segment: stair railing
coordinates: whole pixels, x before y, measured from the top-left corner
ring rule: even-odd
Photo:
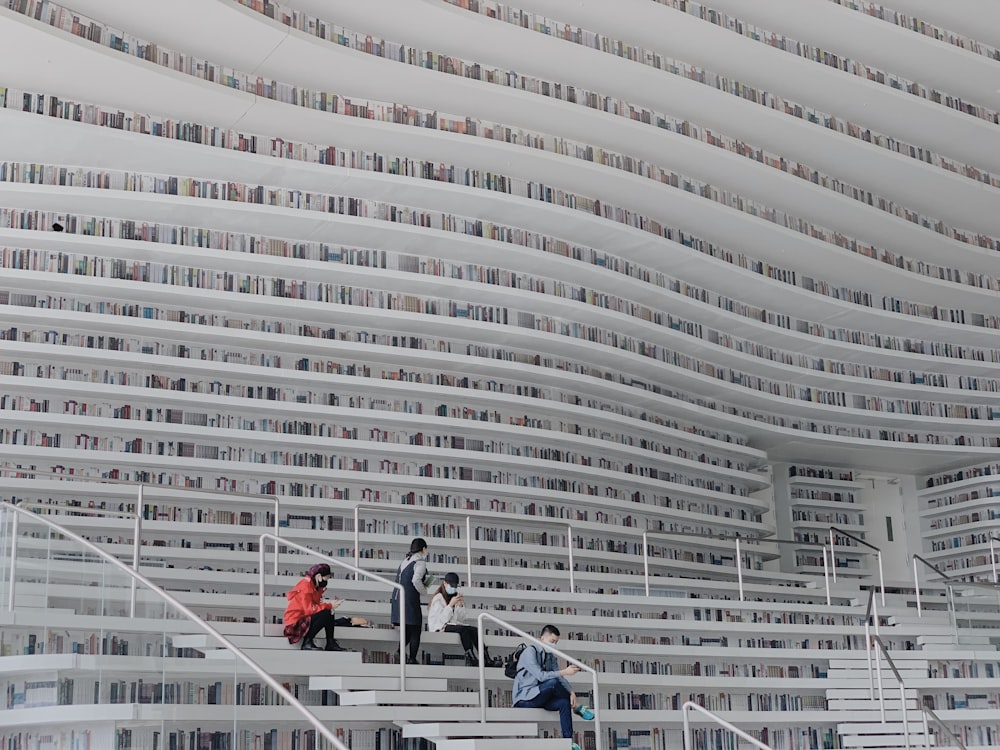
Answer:
[[[362,508],[372,511],[385,512],[411,512],[417,506],[373,504],[358,504],[353,508],[354,524],[354,565],[360,569],[360,512]],[[421,506],[419,513],[423,515],[429,512],[440,513],[460,518],[464,517],[466,536],[466,585],[471,586],[472,582],[471,519],[471,515],[458,513],[446,509],[430,508]]]
[[[905,749],[910,750],[910,743],[908,717],[904,681],[880,636],[866,633],[869,670],[871,674],[871,664],[873,657],[877,674],[878,699],[882,724],[887,724],[885,706],[880,653],[884,655],[890,669],[896,677],[900,693],[902,724]]]
[[[270,540],[274,542],[275,569],[277,569],[277,561],[279,554],[279,544],[296,550],[305,555],[313,557],[346,570],[354,572],[356,576],[361,575],[391,587],[398,592],[400,621],[399,630],[400,692],[406,692],[405,628],[406,624],[404,589],[401,584],[314,550],[269,533],[260,534],[258,547],[259,555],[258,575],[259,579],[259,634],[264,637],[265,607],[265,541]]]
[[[480,706],[480,723],[486,724],[487,696],[485,678],[485,640],[484,621],[489,620],[511,632],[515,633],[522,637],[585,671],[590,673],[592,677],[592,696],[591,700],[594,712],[595,750],[603,750],[603,738],[600,715],[601,702],[599,697],[598,672],[593,668],[586,664],[542,641],[508,622],[494,616],[487,612],[482,612],[477,619],[479,664]]]
[[[905,747],[909,750],[910,746],[908,720],[905,691],[906,687],[902,677],[883,640],[878,635],[871,635],[867,634],[869,671],[871,674],[871,664],[874,657],[878,677],[878,696],[882,724],[886,723],[885,707],[880,662],[880,654],[884,656],[890,669],[896,678],[900,692],[902,725]],[[930,732],[928,722],[928,716],[950,736],[961,750],[968,750],[959,736],[950,729],[931,708],[924,705],[918,699],[918,707],[921,712],[925,748],[931,749]]]
[[[851,533],[834,526],[830,526],[829,530],[831,561],[834,583],[837,579],[835,557],[835,546],[836,540],[835,533],[850,539],[857,543],[875,551],[878,569],[879,579],[879,588],[881,593],[882,605],[885,606],[885,588],[882,555],[880,548]]]
[[[419,507],[419,515],[435,514],[464,519],[466,530],[466,572],[467,585],[471,585],[472,576],[471,526],[473,515],[452,509],[420,506],[391,505],[363,503],[354,507],[355,566],[360,566],[360,508],[378,512],[414,512],[414,508]],[[556,525],[565,527],[567,531],[567,563],[569,578],[569,592],[575,592],[574,552],[573,541],[574,528],[566,520],[528,515],[528,524]],[[626,528],[625,533],[629,533]]]
[[[127,480],[99,477],[93,477],[17,467],[0,466],[0,474],[4,473],[12,475],[23,474],[39,477],[54,478],[63,481],[72,481],[133,486],[137,488],[136,506],[135,511],[137,518],[135,530],[134,546],[141,547],[142,517],[144,502],[144,488],[156,489],[203,494],[215,494],[230,497],[237,497],[271,501],[274,505],[274,534],[280,536],[280,526],[279,522],[281,503],[280,498],[273,494],[232,493],[228,491],[146,483]],[[88,509],[56,505],[47,507],[68,508],[68,511],[81,512]],[[139,553],[135,551],[133,559],[138,560]],[[277,560],[275,560],[275,574],[277,574]]]
[[[1000,578],[998,578],[998,574],[997,557],[995,549],[995,542],[1000,540],[1000,539],[992,534],[989,535],[990,552],[990,557],[992,570],[993,580],[994,583],[1000,583]]]
[[[1000,584],[980,581],[963,581],[960,577],[948,574],[926,559],[919,555],[913,555],[912,560],[918,617],[922,617],[921,594],[919,583],[917,562],[919,562],[941,577],[947,588],[948,607],[956,644],[958,641],[958,632],[959,628],[957,606],[954,589],[958,586],[969,588],[975,588],[996,593],[1000,601]]]
[[[702,714],[732,733],[752,744],[760,750],[773,750],[770,746],[764,743],[727,721],[696,703],[687,700],[682,706],[684,750],[695,750],[690,722],[690,711],[696,711]]]
[[[943,720],[930,708],[926,706],[921,706],[923,721],[923,728],[927,748],[930,750],[930,732],[927,720],[928,716],[953,739],[956,745],[962,750],[968,750],[961,738],[945,724]]]
[[[22,501],[16,504],[19,508],[35,510],[59,510],[69,514],[103,516],[134,517],[134,529],[132,563],[132,569],[138,572],[140,563],[141,515],[138,511],[134,513],[93,508],[87,508]],[[12,549],[10,578],[8,596],[8,611],[13,611],[16,584],[15,575],[18,522],[16,515],[12,521]],[[136,617],[137,585],[137,579],[132,577],[130,587],[130,617]],[[139,490],[140,501],[142,494],[142,486]]]
[[[735,564],[737,575],[737,581],[740,601],[745,601],[741,547],[741,541],[776,543],[787,541],[768,537],[750,538],[737,535],[728,536],[723,534],[715,535],[679,531],[660,531],[647,529],[642,531],[642,548],[645,594],[650,597],[649,550],[649,537],[673,538],[677,537],[690,539],[695,537],[708,540],[729,541],[735,541]],[[827,603],[830,604],[829,587],[827,587]],[[812,542],[805,545],[812,546]],[[826,558],[824,553],[824,564]]]
[[[193,624],[212,637],[259,677],[314,728],[316,732],[331,743],[338,750],[350,749],[282,684],[261,667],[241,649],[182,603],[143,575],[82,537],[43,516],[9,503],[0,503],[0,513],[5,511],[14,513],[12,526],[12,538],[16,539],[16,520],[21,516],[26,517],[27,522],[43,524],[52,531],[72,540],[101,559],[142,584],[171,607],[182,614]],[[12,554],[16,553],[16,545],[12,545]]]
[[[472,566],[471,525],[474,516],[460,510],[422,506],[390,505],[371,503],[358,503],[354,508],[355,565],[361,567],[361,512],[392,513],[413,513],[418,506],[420,515],[440,515],[464,520],[466,529],[466,574],[467,586],[472,584]],[[770,538],[750,539],[746,537],[702,534],[691,532],[680,532],[645,530],[641,531],[627,527],[615,528],[614,533],[626,537],[642,536],[645,595],[650,597],[649,550],[648,537],[653,536],[714,540],[734,540],[736,548],[737,575],[741,601],[744,600],[742,567],[739,563],[741,541],[781,542]],[[566,527],[567,533],[567,565],[569,577],[569,592],[575,592],[574,525],[565,520],[540,516],[517,516],[530,525],[554,525]],[[827,604],[831,603],[828,590]],[[824,546],[816,542],[816,546]],[[806,543],[797,543],[801,546]]]

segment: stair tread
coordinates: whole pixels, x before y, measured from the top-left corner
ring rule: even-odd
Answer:
[[[488,722],[484,724],[476,722],[436,722],[419,724],[395,722],[402,726],[402,737],[407,738],[436,738],[484,737],[536,737],[538,732],[538,724],[533,722]]]
[[[403,691],[378,690],[339,692],[341,705],[404,705],[417,704],[440,705],[478,705],[480,700],[478,692],[459,692],[411,690]]]

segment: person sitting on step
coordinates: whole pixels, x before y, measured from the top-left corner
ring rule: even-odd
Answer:
[[[303,573],[303,577],[292,590],[287,593],[288,604],[283,617],[284,627],[283,633],[292,644],[301,642],[301,650],[321,650],[314,642],[314,637],[322,630],[326,635],[325,651],[346,651],[334,638],[335,620],[331,612],[342,604],[343,600],[322,601],[328,581],[331,577],[331,567],[325,563],[318,563]]]
[[[587,720],[594,719],[594,711],[577,702],[577,696],[565,678],[580,671],[580,667],[570,664],[560,670],[556,655],[535,644],[529,644],[522,651],[517,664],[517,673],[514,679],[512,701],[514,708],[542,708],[546,710],[559,712],[561,732],[564,738],[573,738],[573,727],[572,712]],[[561,631],[554,625],[548,624],[542,630],[538,640],[553,646],[559,641]],[[580,750],[580,746],[573,742],[571,750]]]
[[[428,631],[433,632],[450,632],[458,634],[465,653],[465,666],[479,666],[477,628],[467,623],[467,616],[463,596],[458,590],[459,578],[456,573],[450,572],[445,575],[444,580],[431,599],[428,614]],[[485,666],[493,667],[502,665],[502,659],[491,659],[484,644]]]

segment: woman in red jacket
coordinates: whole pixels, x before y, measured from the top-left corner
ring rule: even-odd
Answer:
[[[314,642],[314,638],[321,630],[325,630],[326,642],[325,651],[345,651],[334,638],[334,628],[335,620],[331,612],[342,604],[344,600],[321,601],[332,570],[328,564],[320,563],[309,568],[293,589],[287,593],[288,604],[284,614],[284,634],[292,644],[301,641],[301,650],[321,650]]]

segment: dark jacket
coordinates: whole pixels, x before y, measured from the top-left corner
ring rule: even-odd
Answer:
[[[397,572],[396,582],[402,584],[404,591],[404,598],[403,611],[406,625],[422,625],[421,594],[426,592],[429,577],[427,573],[424,557],[415,556],[402,562]],[[398,591],[394,588],[391,603],[391,622],[395,625],[400,625],[400,617],[398,595]]]

